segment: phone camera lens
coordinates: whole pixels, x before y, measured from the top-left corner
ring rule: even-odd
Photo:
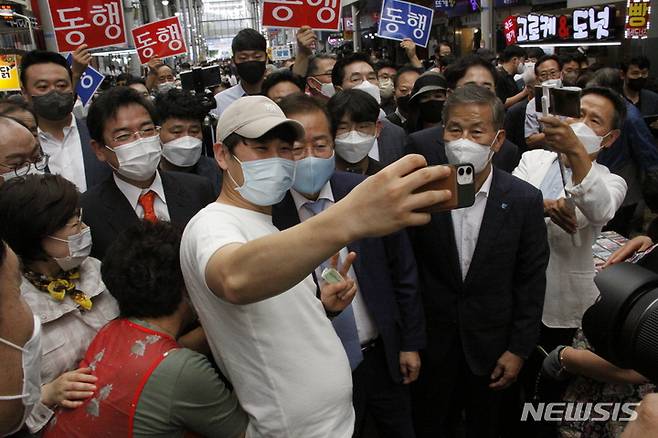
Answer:
[[[472,172],[472,170],[469,166],[466,171],[467,175],[470,175]]]
[[[464,175],[464,170],[463,168],[459,168],[458,171],[459,175],[462,176]]]

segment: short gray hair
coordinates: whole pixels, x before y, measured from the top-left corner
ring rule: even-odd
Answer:
[[[456,88],[453,92],[449,94],[442,111],[442,119],[445,124],[448,121],[450,112],[455,106],[467,104],[488,105],[491,109],[493,117],[493,125],[496,130],[502,129],[504,124],[505,112],[503,104],[499,98],[490,89],[473,84],[469,84],[464,86]]]

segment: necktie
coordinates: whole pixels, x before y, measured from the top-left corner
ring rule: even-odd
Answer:
[[[363,359],[359,337],[356,322],[352,305],[351,304],[346,308],[335,318],[331,321],[335,330],[345,349],[350,364],[351,370],[355,369]],[[328,199],[319,199],[315,202],[309,201],[303,205],[313,216],[317,215],[324,210],[327,204]],[[330,262],[326,261],[321,264],[320,269],[328,268]]]
[[[144,215],[143,218],[148,221],[154,223],[158,221],[157,215],[155,213],[154,208],[155,192],[151,190],[141,195],[138,200],[139,205],[141,205],[144,211]]]

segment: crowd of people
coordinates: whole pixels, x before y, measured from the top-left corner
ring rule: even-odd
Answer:
[[[314,52],[318,36],[307,26],[297,32],[297,57],[276,69],[267,61],[267,40],[254,29],[243,29],[233,38],[231,66],[223,62],[211,110],[201,94],[181,88],[176,74],[192,66],[173,66],[153,58],[143,78],[121,74],[86,107],[78,104],[74,89],[91,56],[84,45],[74,52],[72,67],[59,53],[35,50],[24,55],[20,68],[21,93],[0,101],[0,372],[0,435],[56,437],[127,436],[292,437],[580,437],[617,437],[626,424],[618,421],[520,421],[525,402],[638,402],[655,388],[637,371],[619,368],[592,350],[582,330],[582,315],[598,298],[592,244],[605,229],[632,239],[609,259],[606,266],[652,250],[658,238],[658,225],[645,220],[658,205],[656,194],[658,94],[648,89],[649,59],[635,56],[618,66],[599,65],[578,52],[547,54],[537,48],[506,47],[497,57],[488,50],[456,57],[444,41],[431,59],[420,60],[411,39],[400,42],[408,60],[402,66],[361,53],[334,55]],[[536,110],[536,86],[579,87],[580,116],[568,118]],[[428,209],[458,195],[450,188],[451,165],[472,164],[473,205],[429,214]],[[655,433],[655,399],[649,396],[626,436]]]

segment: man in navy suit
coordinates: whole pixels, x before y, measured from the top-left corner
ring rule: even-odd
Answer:
[[[107,249],[119,234],[142,219],[150,221],[169,221],[183,228],[198,211],[215,200],[212,184],[207,178],[185,173],[158,170],[162,152],[159,135],[155,125],[155,110],[140,93],[129,87],[116,87],[105,92],[91,105],[87,121],[92,140],[91,145],[99,161],[113,170],[113,174],[100,184],[85,192],[81,198],[84,222],[90,226],[93,240],[92,255],[102,260]]]
[[[407,438],[414,438],[408,384],[417,378],[420,367],[419,349],[425,346],[424,320],[420,298],[417,292],[417,272],[412,250],[406,233],[398,232],[382,238],[367,238],[353,242],[340,252],[340,266],[357,283],[358,291],[351,305],[333,319],[333,324],[346,350],[353,373],[353,400],[356,416],[355,437],[363,436],[366,414],[373,417],[381,436]],[[334,152],[329,116],[323,104],[306,95],[286,97],[280,104],[286,116],[302,123],[306,132],[305,141],[294,144],[293,155],[297,163],[295,183],[282,202],[272,207],[273,223],[281,230],[289,228],[319,213],[344,197],[357,185],[366,178],[362,175],[335,171]],[[316,269],[316,278],[320,278],[323,268],[337,262],[333,260]],[[352,270],[348,265],[353,261]]]
[[[84,120],[74,117],[72,110],[75,101],[73,73],[64,56],[54,52],[35,50],[28,53],[22,58],[20,72],[21,90],[27,101],[34,109],[38,123],[38,136],[43,152],[50,156],[48,166],[51,173],[60,174],[75,184],[79,190],[83,192],[98,184],[111,175],[111,169],[97,160],[90,144],[90,137]]]
[[[475,202],[471,207],[434,214],[429,224],[409,230],[419,269],[419,286],[427,319],[427,346],[422,355],[423,369],[413,391],[413,404],[416,432],[419,437],[455,437],[455,424],[466,410],[466,437],[499,437],[502,420],[508,412],[506,407],[512,395],[510,388],[538,339],[546,282],[545,273],[549,255],[541,192],[530,185],[491,165],[492,156],[499,151],[504,141],[504,107],[492,91],[476,85],[465,85],[450,94],[443,110],[444,132],[441,148],[434,144],[417,144],[413,152],[423,154],[430,165],[442,164],[472,163],[475,170]]]

